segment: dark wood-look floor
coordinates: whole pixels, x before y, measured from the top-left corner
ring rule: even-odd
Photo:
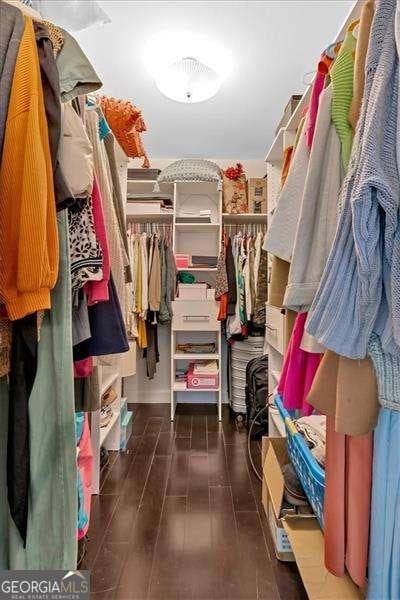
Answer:
[[[246,449],[246,432],[237,427],[226,406],[223,412],[223,422],[218,424],[214,406],[180,405],[175,423],[169,421],[169,405],[133,405],[135,416],[132,436],[126,453],[111,455],[109,464],[103,469],[100,496],[94,497],[87,550],[81,569],[91,569],[92,600],[304,600],[306,595],[295,566],[279,562],[275,557],[267,523],[261,501],[261,486],[249,465]],[[259,459],[259,450],[255,448],[254,456]]]

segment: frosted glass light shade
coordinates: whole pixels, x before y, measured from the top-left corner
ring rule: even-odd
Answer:
[[[192,103],[201,102],[210,99],[219,91],[222,81],[216,71],[207,65],[192,57],[186,57],[163,68],[161,72],[156,76],[156,85],[163,95],[175,101],[186,103]]]

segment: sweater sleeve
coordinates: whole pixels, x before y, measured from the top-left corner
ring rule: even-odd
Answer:
[[[17,59],[11,92],[6,127],[3,154],[0,172],[0,254],[2,258],[0,269],[0,293],[11,320],[19,319],[29,313],[50,307],[50,290],[55,284],[57,278],[59,253],[52,169],[47,126],[32,19],[25,17],[25,28]]]

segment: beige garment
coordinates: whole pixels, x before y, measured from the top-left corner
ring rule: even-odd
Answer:
[[[125,213],[125,208],[120,183],[115,151],[115,141],[114,136],[110,131],[104,138],[104,145],[107,156],[108,172],[110,181],[112,185],[114,207],[118,222],[124,252],[125,282],[132,282],[132,275],[128,253],[128,246],[126,230]]]
[[[155,236],[150,271],[148,292],[149,302],[149,306],[150,310],[155,311],[159,311],[160,307],[161,297],[161,276],[160,253],[159,249],[158,238]]]
[[[129,351],[125,353],[121,356],[121,376],[123,378],[132,376],[136,374],[137,350],[137,345],[136,341],[129,341]]]
[[[369,358],[356,360],[341,356],[327,350],[321,361],[312,386],[307,398],[308,402],[321,413],[335,418],[335,432],[355,436],[367,434],[373,430],[377,422],[379,408],[376,378],[372,363]]]
[[[85,130],[84,124],[69,102],[61,105],[62,111],[62,134],[59,149],[59,163],[69,189],[75,197],[87,197],[91,195],[93,187],[93,175],[94,171],[93,158],[93,150],[92,145]]]
[[[278,308],[282,308],[285,293],[288,280],[288,276],[290,267],[290,263],[276,256],[272,256],[271,279],[268,288],[268,304]]]
[[[124,257],[125,252],[123,247],[117,217],[115,211],[113,200],[112,184],[104,144],[100,139],[99,134],[99,118],[95,109],[87,109],[85,112],[85,124],[87,132],[93,148],[93,153],[95,174],[98,181],[102,199],[103,210],[106,229],[110,259],[111,271],[123,315],[126,314],[125,310],[126,292],[125,288]]]
[[[353,96],[349,111],[349,121],[354,131],[355,131],[359,116],[364,92],[365,74],[365,63],[369,40],[371,27],[375,9],[373,0],[367,0],[363,6],[361,14],[357,38],[354,69],[353,88]]]

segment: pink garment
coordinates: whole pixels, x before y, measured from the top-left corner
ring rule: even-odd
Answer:
[[[312,145],[317,117],[319,104],[319,98],[324,88],[326,76],[328,72],[328,68],[326,64],[327,57],[321,57],[321,60],[318,65],[318,69],[314,81],[311,96],[307,120],[306,139],[308,148],[310,149]]]
[[[94,227],[97,239],[102,251],[103,261],[102,270],[103,268],[103,279],[100,281],[90,281],[86,283],[85,288],[88,305],[92,305],[96,303],[109,300],[108,284],[110,277],[110,262],[107,235],[105,226],[102,200],[100,190],[96,178],[94,178],[92,197],[92,206],[94,223]]]
[[[292,334],[285,357],[282,371],[278,386],[278,392],[282,395],[284,407],[289,410],[301,410],[303,416],[308,416],[315,410],[305,401],[312,384],[322,356],[322,354],[310,353],[305,351],[300,348],[301,341],[303,336],[307,313],[298,313],[296,319]]]
[[[353,580],[358,586],[363,587],[366,583],[366,574],[368,557],[369,530],[371,495],[373,444],[372,433],[360,436],[347,436],[336,432],[334,428],[335,422],[335,417],[327,417],[325,498],[324,509],[325,564],[327,569],[337,576],[343,576],[347,570]]]
[[[93,456],[88,418],[88,414],[86,412],[83,431],[79,445],[79,451],[77,463],[81,478],[83,488],[85,512],[87,516],[87,523],[84,528],[78,530],[78,540],[85,536],[89,528],[91,505],[92,483],[93,461]]]
[[[93,357],[89,357],[78,361],[74,361],[74,378],[84,378],[92,375],[93,371]]]

